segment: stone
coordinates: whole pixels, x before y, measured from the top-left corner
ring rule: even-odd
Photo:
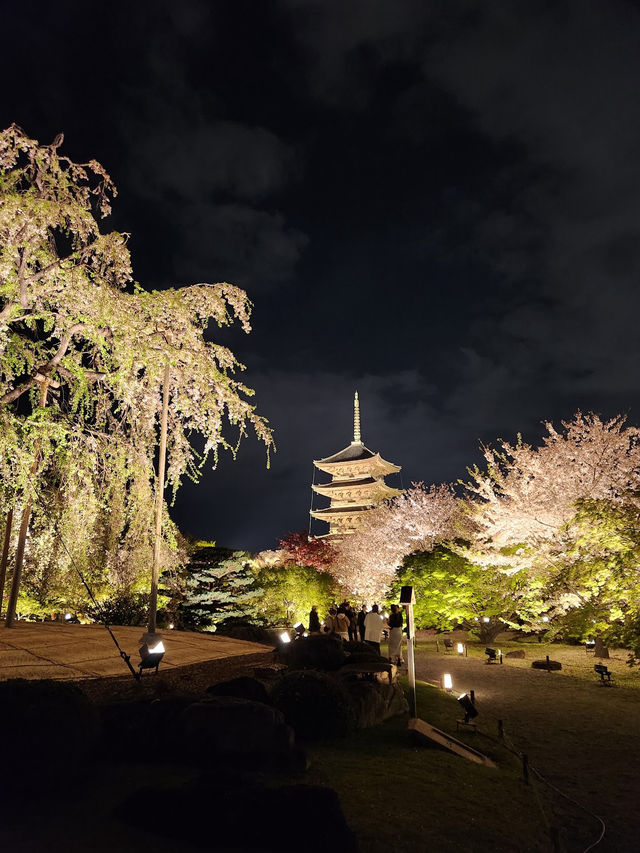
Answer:
[[[519,659],[525,659],[525,650],[514,650],[506,653],[504,658]]]
[[[271,695],[274,705],[283,712],[288,723],[295,729],[296,735],[304,740],[316,740],[328,737],[344,736],[354,728],[355,724],[354,710],[342,681],[332,675],[311,670],[303,670],[289,673],[274,686]]]
[[[378,725],[388,718],[404,714],[408,712],[408,705],[402,689],[398,683],[380,682],[373,682],[362,680],[346,681],[345,686],[356,715],[356,724],[358,728],[365,728]]]
[[[293,670],[304,669],[314,669],[328,671],[338,670],[346,662],[346,654],[343,649],[340,638],[333,636],[312,635],[308,637],[299,637],[283,647],[281,652],[288,667]]]
[[[207,694],[215,696],[230,696],[260,702],[264,704],[271,705],[271,701],[268,692],[262,683],[255,678],[247,676],[241,676],[228,681],[216,683],[206,689]]]
[[[279,710],[259,702],[228,696],[212,696],[207,699],[190,704],[182,714],[183,748],[191,758],[204,763],[218,759],[228,759],[241,765],[254,766],[270,765],[282,763],[293,749],[294,737],[292,729],[285,723],[283,714]]]
[[[158,786],[149,786],[126,798],[117,808],[117,815],[127,823],[164,838],[174,839],[178,850],[182,841],[209,849],[270,851],[281,853],[287,839],[294,839],[308,853],[324,853],[328,850],[336,850],[342,853],[357,853],[357,841],[346,821],[336,792],[329,787],[303,784],[265,788],[249,777],[243,777],[231,772],[222,776],[218,773],[204,777],[174,789]],[[160,802],[166,804],[161,820],[154,820]]]
[[[60,771],[59,758],[63,757],[66,776],[82,771],[88,756],[95,751],[100,731],[100,722],[96,711],[82,691],[75,685],[65,681],[12,679],[0,683],[0,705],[2,716],[3,746],[3,761],[10,770],[13,794],[23,782],[27,787],[32,783],[41,789],[43,785],[54,784],[52,778]]]

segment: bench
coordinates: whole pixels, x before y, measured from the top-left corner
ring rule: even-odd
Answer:
[[[585,651],[587,654],[591,653],[595,653],[595,640],[588,640],[586,641],[585,642]]]
[[[602,664],[595,664],[594,669],[595,673],[600,676],[601,684],[607,686],[611,686],[611,673],[606,665]]]
[[[454,652],[453,651],[453,641],[450,639],[444,639],[445,654]]]
[[[484,652],[487,657],[486,663],[489,664],[496,663],[496,664],[500,662],[497,651],[495,649],[487,647]]]

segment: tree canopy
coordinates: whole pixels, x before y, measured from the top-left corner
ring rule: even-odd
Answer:
[[[133,280],[127,234],[100,231],[99,220],[109,214],[116,190],[106,170],[94,160],[80,165],[59,153],[62,135],[50,145],[41,145],[14,125],[0,134],[0,470],[5,508],[36,498],[34,510],[56,520],[76,558],[94,564],[89,551],[100,541],[109,573],[124,562],[129,565],[117,581],[136,575],[150,562],[151,515],[156,491],[154,460],[165,367],[169,365],[168,464],[167,480],[175,493],[185,475],[197,479],[208,457],[216,462],[220,448],[235,451],[250,427],[269,450],[273,445],[270,427],[249,402],[253,392],[236,378],[243,367],[228,349],[207,339],[210,325],[224,326],[236,321],[249,333],[251,304],[243,290],[222,282],[148,293]],[[176,536],[168,520],[165,531],[168,546]]]

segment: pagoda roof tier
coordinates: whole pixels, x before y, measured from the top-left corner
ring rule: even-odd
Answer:
[[[358,515],[369,510],[372,505],[355,505],[345,507],[330,507],[311,511],[311,515],[315,518],[327,521],[331,521],[335,517],[340,517],[348,515]]]
[[[399,472],[402,468],[386,461],[378,453],[374,453],[360,443],[353,442],[350,446],[332,456],[318,460],[314,460],[314,465],[320,470],[331,475],[336,479],[345,479],[382,476]]]
[[[374,501],[389,499],[401,493],[400,490],[387,486],[382,479],[370,477],[356,479],[338,480],[325,484],[313,485],[312,487],[315,492],[329,498],[333,501],[356,500],[360,498],[370,499]]]
[[[374,452],[370,450],[360,441],[354,441],[344,449],[328,457],[315,461],[315,465],[323,464],[327,464],[371,458],[375,456]]]

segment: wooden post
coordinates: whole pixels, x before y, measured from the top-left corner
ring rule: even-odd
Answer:
[[[30,520],[32,504],[32,496],[30,493],[23,508],[19,532],[11,590],[7,607],[6,622],[6,627],[10,629],[13,625],[19,592],[27,534]],[[40,406],[45,408],[50,380],[46,378],[42,384],[40,400]],[[36,446],[35,456],[30,472],[31,478],[36,474],[40,456],[40,440]]]
[[[163,400],[160,440],[158,476],[155,515],[155,535],[149,609],[148,633],[154,634],[156,630],[156,622],[157,600],[160,556],[162,537],[162,512],[164,500],[167,430],[170,370],[168,362],[164,371]]]
[[[1,615],[4,596],[4,591],[6,576],[6,570],[8,561],[8,557],[10,545],[11,532],[13,523],[13,506],[8,511],[6,516],[5,529],[2,554],[0,565],[0,613]]]

